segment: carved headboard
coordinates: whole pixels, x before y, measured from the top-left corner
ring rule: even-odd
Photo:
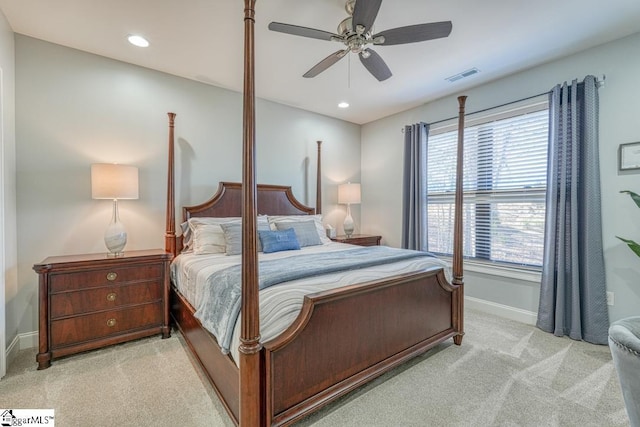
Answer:
[[[220,182],[217,192],[211,199],[204,203],[194,206],[183,207],[183,217],[185,221],[192,217],[239,217],[242,213],[242,190],[241,183],[227,182]],[[263,215],[308,215],[316,213],[316,209],[304,205],[295,198],[289,186],[285,186],[258,184],[257,189],[257,200],[258,214]]]

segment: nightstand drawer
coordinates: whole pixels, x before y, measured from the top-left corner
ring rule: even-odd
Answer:
[[[163,297],[163,283],[159,281],[136,283],[128,285],[112,286],[60,293],[51,295],[50,307],[51,311],[50,315],[53,320],[61,317],[92,312],[113,309],[125,306],[160,301]]]
[[[139,265],[128,267],[115,267],[107,269],[73,272],[69,272],[62,274],[52,274],[50,280],[50,292],[55,293],[63,291],[69,291],[124,283],[132,281],[155,279],[161,279],[163,276],[163,265],[157,262],[153,264]]]
[[[51,321],[51,335],[52,347],[55,348],[118,334],[131,330],[146,328],[157,325],[161,326],[163,321],[162,301],[119,310],[112,310],[86,315]]]

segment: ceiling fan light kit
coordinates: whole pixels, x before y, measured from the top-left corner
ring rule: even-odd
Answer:
[[[379,81],[383,81],[391,77],[392,73],[382,58],[367,45],[378,45],[383,46],[413,43],[447,37],[451,33],[452,27],[451,21],[447,21],[419,24],[386,30],[376,34],[372,34],[372,28],[383,0],[347,0],[345,8],[349,16],[340,22],[337,29],[337,34],[321,30],[284,23],[272,22],[267,26],[270,30],[298,36],[329,41],[336,41],[344,44],[345,48],[337,51],[322,60],[302,76],[310,79],[316,76],[346,56],[349,52],[357,54],[361,62],[370,73]]]

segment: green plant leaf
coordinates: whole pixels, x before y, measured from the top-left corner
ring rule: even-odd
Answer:
[[[622,238],[618,236],[615,236],[619,239],[628,245],[629,248],[639,257],[640,257],[640,244],[636,243],[635,241]]]
[[[639,208],[640,208],[640,195],[637,194],[637,193],[627,190],[623,190],[619,192],[621,193],[625,193],[630,195],[630,196]]]

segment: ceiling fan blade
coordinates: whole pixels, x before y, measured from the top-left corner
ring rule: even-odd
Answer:
[[[360,60],[365,67],[377,80],[382,81],[386,80],[393,75],[383,59],[374,51],[370,49],[365,49],[359,56]],[[362,54],[366,52],[369,56],[365,58]]]
[[[411,43],[424,41],[446,37],[451,33],[452,27],[451,21],[437,22],[401,27],[380,32],[380,33],[373,35],[374,44],[379,45],[393,45]],[[381,37],[385,38],[384,41],[375,41]]]
[[[302,76],[306,78],[311,78],[316,76],[328,68],[333,65],[341,59],[348,53],[348,49],[344,50],[339,50],[328,56],[313,67]]]
[[[355,31],[357,25],[362,25],[366,30],[370,30],[376,18],[382,2],[382,0],[356,0],[353,13],[353,26]]]
[[[268,26],[269,30],[280,32],[288,34],[317,39],[331,41],[335,37],[340,38],[340,36],[336,34],[324,31],[311,28],[288,24],[276,22],[271,22]]]

